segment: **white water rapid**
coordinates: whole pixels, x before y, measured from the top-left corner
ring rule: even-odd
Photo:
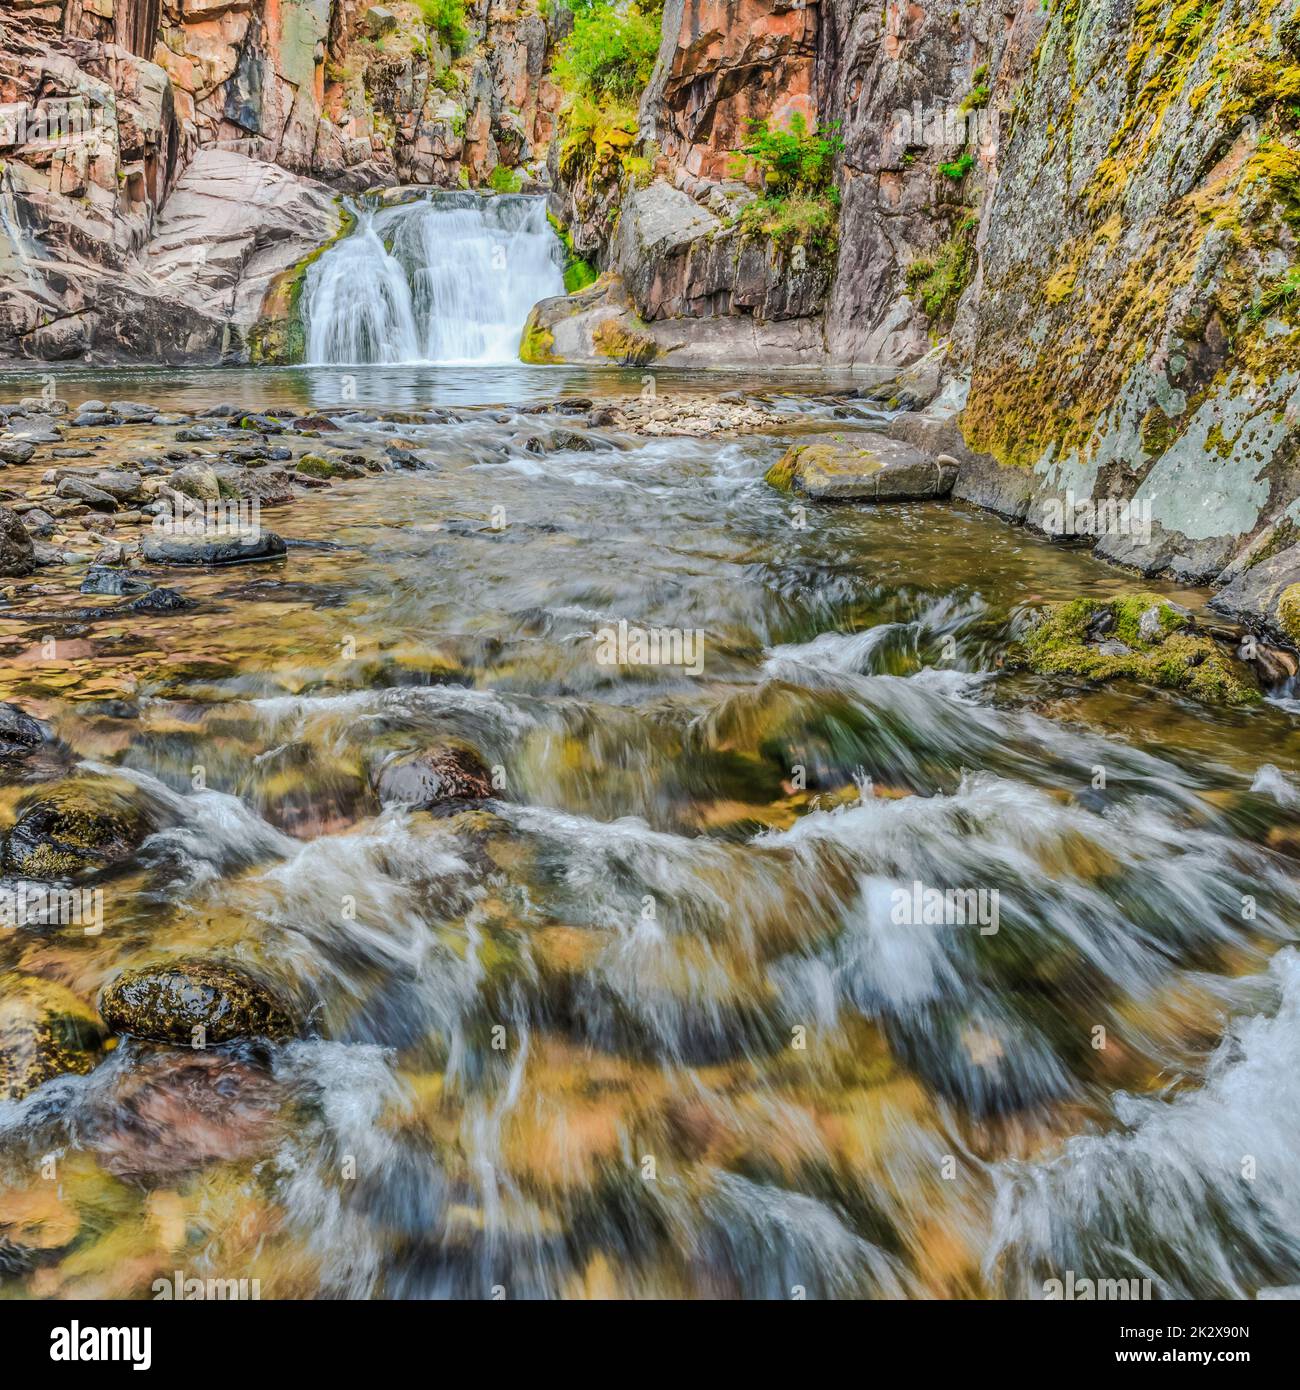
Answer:
[[[463,365],[517,363],[520,336],[530,308],[540,299],[563,293],[560,244],[547,223],[542,197],[486,195],[438,192],[394,207],[360,209],[358,227],[308,268],[302,301],[308,364],[429,363]]]

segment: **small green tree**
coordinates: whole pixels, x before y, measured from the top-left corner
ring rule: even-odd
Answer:
[[[622,13],[606,3],[592,3],[575,10],[574,30],[562,45],[553,68],[558,84],[567,91],[597,98],[629,99],[638,96],[651,76],[661,39],[658,16],[645,13],[634,4]]]
[[[466,0],[416,0],[427,26],[435,31],[440,38],[455,52],[459,52],[464,46],[469,34],[466,7]]]
[[[795,112],[791,117],[787,128],[774,128],[765,120],[751,121],[752,140],[740,149],[761,173],[765,187],[773,194],[782,196],[797,192],[816,193],[828,187],[832,178],[834,156],[843,149],[843,142],[837,135],[838,123],[816,127],[810,131],[803,113]]]

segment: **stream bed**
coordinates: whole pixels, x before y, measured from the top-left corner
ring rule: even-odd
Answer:
[[[56,980],[90,1003],[122,969],[193,956],[231,961],[269,981],[304,1022],[296,1038],[184,1050],[122,1037],[89,1074],[59,1076],[0,1109],[0,1296],[152,1297],[175,1276],[255,1281],[261,1297],[1043,1297],[1051,1279],[1148,1280],[1151,1297],[1247,1297],[1300,1285],[1300,734],[1285,704],[1221,710],[1152,689],[1036,677],[1004,664],[1031,603],[1133,590],[1134,577],[958,504],[793,508],[762,476],[800,430],[870,426],[873,412],[793,373],[775,389],[790,430],[732,438],[647,438],[523,413],[564,394],[611,400],[644,389],[641,372],[367,369],[346,388],[361,406],[450,409],[443,423],[366,426],[416,444],[431,466],[333,483],[264,518],[292,544],[281,560],[183,574],[191,611],[86,621],[76,585],[42,576],[1,610],[2,697],[49,722],[80,761],[132,783],[166,822],[103,887],[104,929],[0,927],[0,969]],[[59,374],[61,395],[127,394],[196,411],[219,401],[321,409],[344,389],[331,371]],[[493,777],[490,799],[436,813],[380,804],[373,769],[449,740],[473,748]],[[672,634],[666,664],[603,659],[621,631]],[[774,390],[772,380],[659,373],[660,390]],[[927,921],[926,889],[973,892],[977,921]],[[1200,611],[1209,593],[1141,583]],[[0,788],[0,829],[22,788]]]

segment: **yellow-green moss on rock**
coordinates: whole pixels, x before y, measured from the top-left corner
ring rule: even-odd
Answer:
[[[1208,703],[1235,706],[1257,703],[1262,697],[1250,668],[1229,656],[1213,639],[1195,632],[1190,615],[1157,594],[1139,593],[1110,600],[1085,598],[1049,605],[1041,611],[1021,646],[1011,654],[1011,663],[1047,675],[1068,675],[1096,681],[1128,679],[1184,693]]]
[[[7,835],[0,861],[5,869],[33,879],[50,880],[106,869],[129,857],[155,827],[136,788],[124,780],[108,777],[79,777],[25,796],[16,806],[17,818]]]
[[[96,1011],[63,986],[43,978],[11,972],[0,975],[0,1100],[17,1100],[56,1075],[88,1073],[100,1060],[106,1031]]]
[[[1278,599],[1277,606],[1278,623],[1287,636],[1300,644],[1300,583],[1293,583],[1283,590]]]
[[[541,325],[536,306],[530,313],[522,335],[519,354],[522,362],[534,365],[551,365],[559,363],[560,359],[554,354],[554,333]]]

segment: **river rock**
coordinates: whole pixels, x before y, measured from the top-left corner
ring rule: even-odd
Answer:
[[[142,580],[131,577],[125,570],[100,565],[93,565],[80,586],[81,593],[115,596],[143,593],[149,589],[149,584]]]
[[[1084,598],[1049,604],[1031,614],[1024,642],[1010,652],[1007,663],[1050,676],[1068,676],[1090,681],[1125,679],[1181,692],[1211,704],[1250,705],[1262,698],[1253,671],[1213,638],[1198,631],[1189,610],[1156,594],[1140,593],[1109,599]]]
[[[449,743],[415,753],[394,755],[382,764],[375,779],[376,792],[382,805],[403,807],[414,810],[429,810],[450,803],[487,799],[493,795],[491,776],[477,753],[465,744]]]
[[[120,503],[126,503],[138,501],[142,498],[143,476],[138,472],[122,469],[120,470],[105,470],[92,475],[88,480],[91,484]]]
[[[185,611],[196,606],[195,602],[189,599],[174,589],[163,586],[159,586],[140,596],[129,605],[132,611],[143,613],[172,613]]]
[[[33,541],[18,515],[7,508],[0,507],[0,576],[19,577],[31,574],[37,566]]]
[[[0,704],[0,764],[17,762],[29,758],[44,745],[52,741],[53,736],[49,726],[29,715],[15,704],[4,702]]]
[[[16,818],[5,839],[0,864],[8,871],[39,881],[103,872],[128,859],[157,824],[133,784],[111,777],[86,776],[72,779],[28,793],[15,805]]]
[[[179,566],[216,566],[281,558],[287,550],[284,540],[275,533],[264,531],[258,533],[219,535],[210,539],[181,537],[150,536],[142,543],[142,555],[150,563]]]
[[[61,479],[56,488],[56,495],[60,497],[84,502],[96,511],[111,512],[117,510],[117,502],[112,496],[82,477],[67,476]]]
[[[101,1060],[105,1029],[96,1012],[64,986],[43,978],[10,972],[0,976],[0,1100],[19,1100],[44,1082],[64,1073],[87,1074]]]
[[[767,482],[784,492],[796,491],[816,500],[880,502],[942,498],[950,493],[957,474],[957,464],[945,456],[931,457],[907,444],[879,435],[861,435],[792,446],[767,475]]]
[[[20,465],[29,461],[35,453],[35,444],[27,440],[14,438],[0,438],[0,464],[11,465]]]
[[[109,403],[109,410],[126,423],[152,423],[158,412],[156,406],[127,400],[114,400]]]
[[[30,535],[46,538],[53,534],[55,527],[55,521],[48,511],[37,507],[22,513],[22,522],[24,527]]]
[[[336,458],[329,458],[316,454],[306,454],[299,459],[295,467],[295,472],[304,476],[319,479],[355,479],[365,475],[365,469],[344,460]]]
[[[283,1038],[297,1031],[289,1008],[265,985],[239,968],[208,960],[187,959],[126,972],[106,987],[99,1000],[100,1014],[110,1031],[191,1048],[199,1038],[205,1047],[250,1037]]]
[[[221,494],[220,484],[217,474],[211,467],[200,464],[188,464],[170,475],[167,482],[176,491],[197,501],[219,501]]]
[[[264,1068],[224,1052],[191,1050],[179,1055],[172,1049],[146,1050],[112,1078],[112,1085],[95,1092],[81,1126],[82,1141],[108,1173],[132,1179],[175,1179],[213,1162],[232,1163],[270,1153],[283,1129],[282,1114],[286,1099],[285,1087]]]

